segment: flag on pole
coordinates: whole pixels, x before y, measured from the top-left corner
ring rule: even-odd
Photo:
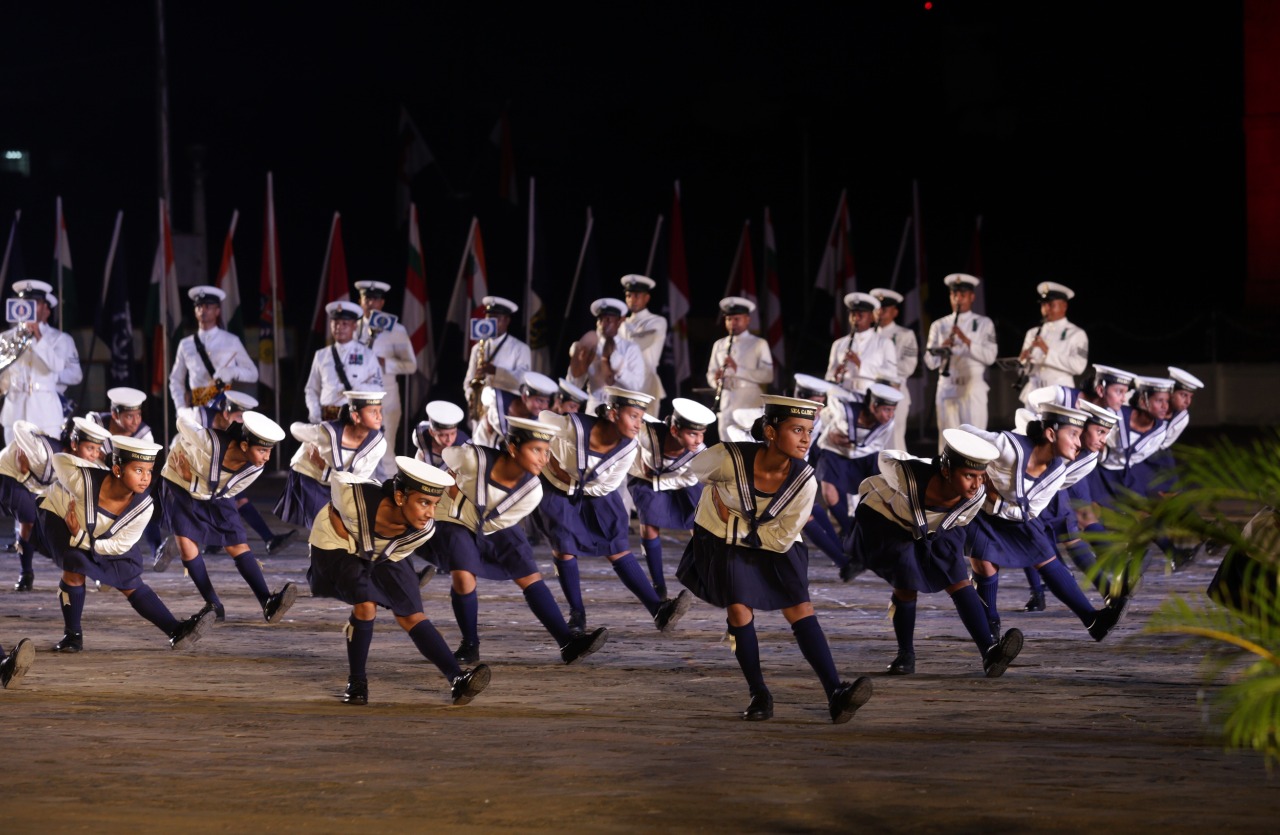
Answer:
[[[322,265],[322,269],[313,316],[312,331],[319,334],[327,334],[327,316],[324,308],[333,301],[349,301],[351,297],[350,285],[342,236],[340,215],[336,210],[332,218],[328,244]]]
[[[825,309],[831,311],[830,326],[832,338],[837,338],[844,333],[846,317],[842,301],[845,295],[856,290],[856,275],[851,244],[851,225],[847,202],[847,191],[842,189],[816,278],[814,303],[820,312]]]
[[[969,273],[977,278],[984,278],[984,271],[982,241],[982,231],[983,219],[982,215],[978,215],[975,220],[975,225],[970,254]],[[971,309],[975,314],[986,315],[985,304],[985,294],[986,282],[982,281],[976,289],[974,299]]]
[[[779,278],[777,260],[777,250],[770,210],[767,206],[764,212],[764,255],[763,262],[764,284],[763,312],[762,317],[764,335],[769,344],[775,368],[780,370],[785,367],[786,359]]]
[[[485,311],[480,299],[488,294],[486,262],[481,234],[477,218],[473,217],[446,316],[446,323],[454,325],[460,330],[464,346],[469,347],[470,341],[469,319],[475,317],[482,317]],[[442,353],[443,346],[439,346],[437,357]]]
[[[62,200],[59,195],[56,199],[56,224],[55,245],[53,257],[52,285],[58,300],[57,315],[58,328],[64,331],[75,325],[76,294],[67,229],[62,207]]]
[[[398,218],[402,219],[406,217],[411,199],[410,183],[415,176],[434,161],[434,157],[406,109],[402,104],[401,108],[398,134],[399,140],[399,155],[397,188]]]
[[[499,150],[500,159],[499,172],[499,199],[513,206],[518,205],[518,185],[508,112],[504,110],[490,135],[490,143]]]
[[[124,212],[120,211],[117,216],[104,271],[103,290],[95,324],[95,334],[108,347],[110,359],[107,369],[107,381],[110,386],[135,386],[133,363],[133,336],[127,279],[123,256],[119,248],[120,231]]]
[[[681,206],[680,182],[676,180],[674,187],[673,204],[669,237],[668,282],[669,317],[673,351],[674,378],[677,394],[681,393],[682,383],[692,375],[688,342],[688,315],[691,309],[689,282],[685,252]]]
[[[272,389],[276,389],[276,370],[279,356],[283,356],[283,350],[278,353],[276,343],[279,319],[282,314],[284,298],[278,235],[274,213],[273,182],[272,174],[268,172],[264,229],[264,240],[260,282],[259,327],[259,383]]]
[[[18,234],[21,215],[21,210],[16,210],[11,225],[2,261],[0,261],[0,286],[3,290],[3,297],[7,298],[11,295],[10,288],[13,282],[27,278],[21,252],[20,240]]]
[[[750,237],[750,221],[746,219],[738,244],[731,267],[723,297],[738,296],[748,299],[756,305],[749,318],[748,329],[755,333],[760,333],[759,298],[757,288],[754,261]]]
[[[408,333],[413,347],[418,372],[429,380],[433,378],[435,359],[431,325],[432,319],[428,286],[425,277],[424,259],[416,205],[411,202],[409,208],[408,243],[404,301],[402,323]],[[418,396],[411,398],[417,403]]]
[[[535,209],[536,203],[536,181],[532,176],[529,180],[529,202],[527,232],[526,287],[524,306],[527,325],[527,339],[531,352],[531,366],[533,370],[549,375],[554,373],[550,353],[550,330],[546,301],[550,294],[550,275],[546,267],[546,259],[542,245],[540,228],[536,223]]]
[[[182,309],[179,299],[176,267],[168,208],[164,200],[159,200],[159,239],[153,263],[146,320],[147,330],[153,334],[151,348],[152,354],[150,390],[153,396],[162,397],[167,401],[167,386],[169,341],[176,336],[181,323]]]
[[[215,285],[226,294],[222,304],[222,313],[226,330],[243,339],[244,333],[244,318],[242,310],[238,274],[234,256],[233,241],[238,219],[238,210],[234,210],[223,246],[220,265]]]

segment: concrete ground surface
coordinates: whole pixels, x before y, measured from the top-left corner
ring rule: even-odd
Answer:
[[[579,665],[565,667],[513,583],[480,582],[482,657],[493,669],[492,685],[467,707],[450,706],[447,685],[385,612],[380,614],[369,664],[370,705],[352,708],[338,701],[347,677],[343,627],[350,607],[303,594],[281,624],[269,626],[226,555],[205,558],[229,615],[190,652],[171,652],[163,635],[136,615],[117,591],[90,592],[84,614],[85,652],[63,657],[50,650],[62,633],[54,566],[38,557],[35,592],[10,592],[17,558],[1,557],[0,642],[32,638],[39,652],[21,685],[0,692],[3,744],[0,832],[426,832],[430,831],[983,832],[1274,832],[1280,794],[1260,755],[1225,751],[1212,733],[1209,701],[1220,687],[1202,683],[1201,649],[1141,631],[1153,609],[1172,594],[1201,595],[1217,562],[1203,559],[1174,575],[1151,571],[1121,626],[1101,644],[1052,596],[1044,614],[1017,613],[1027,596],[1021,572],[1003,572],[1003,624],[1026,632],[1027,647],[1002,679],[984,679],[978,656],[945,594],[921,596],[916,639],[918,674],[891,678],[880,674],[895,652],[885,583],[867,573],[847,585],[817,551],[811,563],[811,594],[844,676],[872,675],[876,694],[848,725],[831,726],[821,689],[779,613],[758,613],[763,665],[776,702],[776,718],[757,724],[739,720],[749,696],[724,634],[724,612],[697,602],[672,634],[661,635],[603,559],[582,562],[590,624],[610,627],[609,644]],[[145,577],[180,618],[195,612],[202,601],[177,565]],[[305,586],[306,547],[302,534],[277,556],[260,556],[273,589],[289,578]],[[458,641],[444,577],[425,589],[426,611],[453,647]],[[536,549],[554,594],[561,601],[546,547]],[[682,546],[667,542],[670,585]]]

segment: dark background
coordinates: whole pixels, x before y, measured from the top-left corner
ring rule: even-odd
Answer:
[[[720,298],[744,219],[752,219],[758,260],[763,206],[772,207],[794,369],[820,373],[829,341],[803,314],[840,190],[848,188],[860,289],[889,283],[915,181],[919,181],[931,314],[948,311],[942,276],[972,268],[975,218],[983,216],[982,263],[987,312],[998,322],[1002,354],[1016,353],[1023,332],[1039,320],[1033,285],[1047,278],[1077,290],[1070,316],[1090,331],[1093,358],[1112,364],[1275,359],[1275,345],[1242,309],[1245,268],[1240,7],[1236,4],[998,3],[937,0],[824,5],[651,3],[631,6],[384,4],[167,4],[174,227],[191,227],[191,145],[205,147],[210,276],[181,276],[183,285],[211,281],[232,209],[241,211],[235,249],[248,312],[256,310],[266,171],[274,172],[289,325],[307,328],[331,215],[341,211],[351,279],[380,278],[402,287],[406,245],[395,202],[399,106],[406,105],[439,163],[414,178],[431,299],[439,328],[472,215],[484,231],[492,292],[523,300],[528,177],[536,176],[547,261],[562,293],[572,276],[588,204],[596,218],[595,274],[579,292],[579,311],[598,295],[619,295],[618,276],[644,268],[656,215],[670,212],[673,180],[680,179],[694,309],[694,367],[704,366]],[[22,243],[28,274],[46,279],[53,242],[54,197],[62,194],[82,297],[98,294],[115,211],[123,208],[135,325],[142,321],[156,235],[157,168],[155,3],[109,3],[7,3],[0,33],[0,144],[32,152],[32,176],[0,175],[0,218],[23,209]],[[499,154],[488,138],[504,111],[510,122],[521,198],[517,207],[499,201]]]

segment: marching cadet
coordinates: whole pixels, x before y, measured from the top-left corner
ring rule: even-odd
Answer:
[[[945,276],[944,282],[949,289],[952,314],[931,323],[924,360],[927,369],[940,372],[936,393],[936,405],[940,451],[943,430],[968,425],[985,429],[988,422],[988,385],[985,379],[985,369],[996,361],[998,349],[994,325],[989,318],[972,312],[972,307],[980,280],[972,275],[958,273]]]
[[[1204,388],[1204,384],[1201,380],[1185,370],[1170,366],[1168,370],[1170,379],[1174,380],[1174,386],[1170,396],[1169,416],[1165,434],[1163,449],[1168,450],[1178,439],[1190,422],[1190,414],[1189,409],[1196,392]]]
[[[12,651],[8,653],[0,645],[0,689],[8,689],[18,684],[32,666],[35,655],[34,645],[29,639],[23,638],[17,642]]]
[[[484,296],[481,301],[487,317],[495,320],[496,333],[493,337],[477,341],[471,348],[464,384],[464,397],[473,420],[478,420],[482,412],[481,395],[485,387],[496,387],[514,390],[519,386],[520,373],[531,369],[531,352],[529,346],[508,332],[513,317],[519,308],[517,304],[505,298],[494,296]]]
[[[690,467],[704,487],[697,509],[694,533],[684,553],[676,576],[700,599],[726,610],[731,645],[748,685],[751,699],[741,718],[751,722],[773,717],[773,701],[762,674],[753,612],[780,610],[790,625],[803,655],[815,671],[828,697],[829,714],[833,723],[845,723],[872,695],[872,682],[863,676],[850,683],[841,682],[826,638],[808,596],[808,552],[801,539],[801,529],[810,514],[816,492],[813,470],[804,460],[818,406],[813,401],[772,395],[764,396],[764,414],[753,426],[758,442],[723,442],[695,457]]]
[[[819,490],[815,494],[815,500],[810,518],[803,527],[803,533],[815,545],[841,570],[851,561],[844,549],[840,536],[833,527],[830,515]],[[815,415],[812,433],[814,439],[820,438],[824,429],[822,411],[827,399],[837,397],[829,392],[836,387],[833,383],[808,374],[795,373],[793,396],[817,403],[819,410]],[[816,443],[810,445],[805,456],[809,464],[817,470],[821,463],[822,453]]]
[[[248,354],[241,340],[219,326],[225,292],[216,286],[201,285],[190,289],[187,296],[193,301],[198,332],[180,340],[169,379],[169,389],[173,404],[180,406],[205,406],[236,382],[251,384],[258,381],[258,367]]]
[[[274,510],[277,516],[288,523],[310,529],[317,515],[329,501],[331,476],[337,472],[348,472],[362,479],[371,479],[382,458],[386,441],[383,433],[381,403],[386,393],[380,391],[343,391],[342,395],[345,402],[335,419],[316,424],[294,422],[289,432],[301,445],[292,458],[285,488]]]
[[[461,446],[471,441],[470,436],[460,427],[466,416],[461,408],[452,402],[441,400],[429,401],[425,409],[427,420],[419,423],[413,435],[413,442],[416,450],[415,459],[439,468],[444,468],[443,450],[452,446]]]
[[[689,467],[693,459],[705,449],[704,438],[706,429],[717,419],[713,411],[696,402],[683,397],[672,400],[672,415],[665,421],[647,419],[637,438],[639,450],[630,471],[628,490],[634,502],[641,528],[643,553],[656,592],[663,601],[669,598],[663,568],[661,529],[691,531],[702,488]]]
[[[206,604],[220,622],[226,613],[211,581],[201,553],[202,546],[213,545],[223,547],[259,603],[266,623],[278,623],[296,599],[296,586],[287,581],[279,591],[272,593],[248,544],[234,498],[249,487],[262,472],[276,445],[284,438],[284,430],[260,412],[244,412],[242,422],[232,422],[226,429],[204,428],[184,418],[178,421],[179,436],[173,445],[162,469],[162,494],[167,525],[176,539],[183,565]]]
[[[840,529],[848,532],[859,487],[862,481],[876,472],[877,456],[891,438],[897,405],[903,392],[883,384],[873,383],[860,395],[834,386],[822,411],[823,430],[817,444],[822,453],[817,468],[817,479],[820,484],[824,500],[832,512]]]
[[[120,435],[150,442],[154,441],[152,430],[142,417],[142,408],[147,396],[145,392],[132,387],[113,387],[106,392],[110,407],[107,412],[89,412],[87,417],[106,429],[111,435]]]
[[[575,414],[560,416],[544,411],[538,420],[558,429],[551,443],[551,459],[541,473],[543,496],[534,518],[550,543],[561,587],[570,606],[570,626],[576,630],[585,630],[586,614],[580,583],[578,556],[606,556],[625,586],[643,603],[660,632],[673,629],[692,601],[686,590],[675,598],[664,602],[644,575],[628,545],[629,518],[620,490],[638,452],[638,438],[650,398],[647,394],[610,386],[604,390],[605,403],[598,407],[597,415]]]
[[[539,414],[549,407],[552,396],[558,391],[558,386],[552,379],[538,372],[527,370],[520,373],[517,388],[510,390],[496,386],[488,388],[483,396],[486,405],[484,417],[476,423],[472,441],[480,445],[491,447],[497,445],[506,433],[506,422],[509,415],[537,421]]]
[[[443,456],[457,484],[447,488],[436,510],[440,513],[435,536],[423,547],[424,556],[452,576],[451,603],[463,640],[453,656],[461,664],[473,664],[479,660],[477,577],[495,580],[511,580],[521,589],[528,607],[556,641],[563,663],[570,664],[598,650],[607,641],[608,631],[601,627],[590,633],[572,631],[543,580],[529,543],[519,524],[542,500],[542,488],[539,476],[549,456],[549,443],[558,431],[547,423],[511,416],[499,449],[475,444],[445,449]]]
[[[441,470],[408,457],[396,457],[397,473],[381,484],[344,472],[335,473],[331,483],[332,501],[317,516],[309,538],[311,562],[308,578],[313,596],[337,599],[353,606],[346,630],[349,677],[343,703],[366,706],[369,697],[366,666],[378,607],[388,608],[422,655],[438,667],[450,685],[453,705],[466,705],[489,684],[491,673],[486,664],[463,670],[424,611],[418,579],[405,558],[425,544],[435,534],[434,513],[445,489],[455,484],[454,479]]]
[[[586,411],[590,396],[587,392],[563,378],[558,379],[558,390],[552,401],[551,409],[553,413],[561,415]]]
[[[570,348],[570,365],[567,377],[570,382],[588,392],[595,402],[605,402],[604,390],[610,386],[638,392],[646,379],[646,364],[644,355],[639,346],[619,334],[627,309],[625,302],[612,298],[601,298],[592,303],[591,312],[596,318],[596,330],[577,341]]]
[[[893,343],[897,359],[896,376],[900,382],[894,385],[904,394],[897,407],[892,437],[888,449],[906,450],[906,433],[911,402],[909,382],[917,367],[919,350],[916,332],[897,323],[904,298],[901,294],[886,288],[874,288],[869,294],[881,304],[878,313],[878,326],[881,335]]]
[[[32,301],[35,305],[35,320],[15,325],[0,335],[0,339],[16,340],[21,332],[31,339],[30,346],[0,373],[0,394],[4,394],[4,402],[0,412],[0,422],[4,428],[6,445],[14,442],[13,425],[21,419],[36,425],[40,431],[56,437],[61,430],[66,416],[61,397],[68,387],[81,383],[83,375],[74,339],[48,323],[51,310],[59,303],[50,284],[35,279],[14,282],[12,290],[18,298]]]
[[[1080,402],[1088,402],[1117,413],[1128,400],[1129,391],[1135,375],[1110,366],[1094,363],[1094,372],[1091,383],[1088,387],[1078,389],[1071,386],[1060,385],[1048,386],[1031,391],[1027,397],[1033,411],[1039,404],[1052,402],[1071,408],[1077,407]]]
[[[1107,506],[1114,506],[1115,498],[1128,491],[1144,496],[1149,495],[1154,469],[1147,464],[1148,459],[1158,455],[1165,445],[1171,394],[1176,384],[1173,379],[1134,375],[1134,391],[1130,405],[1122,406],[1117,426],[1108,439],[1106,452],[1103,456],[1098,469],[1100,490],[1094,492],[1094,500]]]
[[[381,367],[372,350],[354,338],[357,324],[363,312],[360,306],[348,301],[334,301],[325,306],[334,343],[318,350],[314,356],[305,390],[309,424],[335,420],[344,402],[344,392],[354,390],[379,390],[383,389]]]
[[[1075,385],[1075,376],[1081,374],[1088,365],[1088,337],[1084,330],[1067,320],[1068,301],[1074,298],[1074,291],[1062,284],[1046,281],[1037,285],[1042,320],[1040,325],[1027,331],[1019,357],[1027,379],[1020,392],[1019,398],[1031,408],[1027,398],[1031,391],[1045,386],[1056,385],[1071,387]]]
[[[668,327],[666,318],[655,314],[647,309],[656,282],[651,277],[635,274],[622,276],[621,283],[624,289],[624,298],[628,311],[627,317],[620,325],[619,334],[639,347],[644,358],[646,370],[644,382],[637,388],[653,397],[648,413],[657,417],[660,402],[667,396],[657,371],[660,364]]]
[[[387,440],[387,446],[381,463],[375,473],[378,480],[383,480],[386,474],[393,471],[397,447],[395,441],[402,417],[400,386],[397,378],[417,372],[416,357],[406,327],[397,321],[390,330],[372,328],[371,314],[383,311],[390,285],[380,281],[358,281],[354,285],[360,293],[360,306],[364,315],[357,324],[356,339],[371,349],[377,358],[383,379],[382,386],[387,393],[383,401],[383,430]]]
[[[896,450],[879,453],[879,473],[862,482],[852,542],[855,558],[891,584],[891,617],[899,652],[887,668],[888,675],[907,675],[915,673],[916,658],[913,638],[918,594],[946,591],[980,653],[985,674],[992,678],[1001,676],[1023,648],[1023,635],[1015,628],[998,637],[993,634],[982,602],[970,579],[970,568],[965,556],[966,526],[978,516],[985,499],[984,474],[988,465],[999,457],[999,450],[989,442],[956,428],[944,430],[944,451],[931,462]]]
[[[737,410],[762,408],[765,388],[774,380],[773,358],[767,341],[748,332],[750,315],[756,308],[756,304],[747,298],[732,296],[721,299],[719,306],[724,318],[724,326],[728,335],[714,342],[705,378],[716,393],[717,426],[721,440],[750,441],[752,425],[735,423],[734,414]]]
[[[881,302],[868,293],[853,292],[846,295],[843,301],[848,311],[849,334],[833,342],[830,351],[826,379],[849,392],[863,393],[872,382],[885,377],[898,378],[896,350],[892,341],[880,334],[876,325]]]
[[[207,608],[183,621],[176,619],[152,589],[142,579],[143,561],[138,542],[154,510],[151,477],[160,445],[124,436],[111,437],[111,469],[60,452],[52,458],[57,480],[40,504],[40,524],[53,561],[63,570],[59,596],[65,628],[64,636],[53,648],[55,652],[70,653],[83,651],[82,613],[84,608],[86,576],[120,590],[137,613],[168,635],[171,648],[186,648],[198,640],[215,616]]]

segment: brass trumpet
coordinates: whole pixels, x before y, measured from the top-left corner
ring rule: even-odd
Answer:
[[[486,352],[487,340],[482,340],[478,343],[476,372],[474,377],[468,384],[467,400],[468,414],[473,422],[479,422],[484,415],[484,407],[481,394],[485,385],[484,367],[487,361]]]

